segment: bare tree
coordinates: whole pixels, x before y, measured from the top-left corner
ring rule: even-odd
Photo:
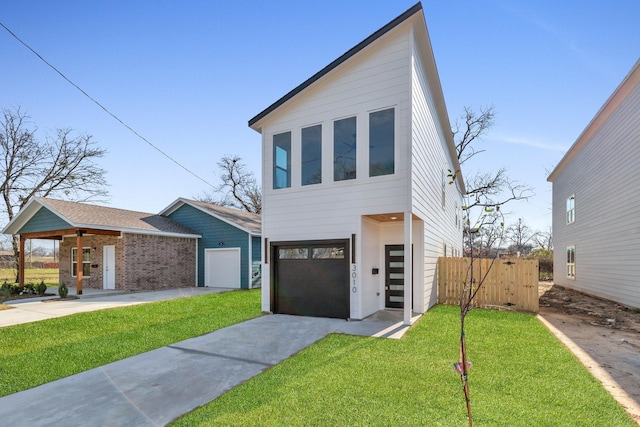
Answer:
[[[475,206],[483,209],[477,210],[482,213],[486,209],[500,210],[504,212],[503,206],[512,201],[521,200],[526,200],[534,195],[532,187],[511,179],[503,167],[495,172],[489,172],[465,173],[465,185],[467,192],[467,210],[470,214]],[[461,167],[466,161],[487,150],[480,150],[475,146],[488,132],[494,124],[496,114],[493,106],[489,107],[481,107],[479,114],[469,107],[464,107],[464,115],[455,122],[452,133],[456,147],[457,156]]]
[[[552,228],[550,225],[547,230],[535,233],[534,242],[537,247],[546,250],[553,250]]]
[[[501,168],[496,173],[486,172],[467,175],[473,177],[464,179],[466,190],[464,210],[464,245],[470,249],[470,261],[459,303],[460,311],[460,360],[455,366],[460,375],[463,386],[469,426],[472,427],[472,416],[468,376],[469,363],[467,357],[467,347],[465,331],[466,316],[473,307],[473,300],[485,281],[487,274],[498,256],[498,251],[494,252],[488,269],[485,273],[476,271],[474,264],[474,243],[479,241],[499,248],[504,236],[504,205],[515,200],[525,200],[533,195],[532,188],[509,178],[505,169]],[[494,126],[495,112],[493,107],[481,108],[479,114],[469,107],[465,107],[461,123],[457,120],[452,130],[458,160],[461,166],[470,159],[485,151],[477,148],[476,143]],[[455,177],[456,171],[451,173],[451,178]]]
[[[241,209],[253,213],[260,214],[262,209],[262,192],[252,172],[247,170],[246,165],[241,162],[241,158],[237,155],[231,156],[226,154],[217,164],[221,173],[220,175],[221,183],[215,190],[221,195],[215,195],[205,193],[204,197],[199,197],[198,200]]]
[[[511,243],[510,248],[520,253],[521,256],[524,256],[533,249],[533,244],[538,233],[533,232],[524,222],[520,217],[517,222],[509,226],[506,231],[506,240]]]
[[[30,117],[19,108],[3,109],[0,121],[0,191],[4,204],[3,209],[9,220],[35,196],[43,197],[56,196],[77,201],[104,200],[108,195],[106,188],[105,171],[95,164],[94,160],[103,156],[107,151],[96,147],[90,135],[73,136],[72,129],[56,129],[54,136],[47,136],[43,142],[35,137],[36,129],[30,125]],[[12,243],[14,253],[18,255],[19,241],[15,237]]]

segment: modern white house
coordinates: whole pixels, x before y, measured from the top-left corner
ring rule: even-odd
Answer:
[[[460,173],[452,179],[449,172],[459,170],[451,129],[421,4],[418,3],[361,42],[251,119],[248,125],[262,135],[262,171],[263,195],[262,228],[262,309],[266,312],[325,317],[360,319],[386,308],[403,310],[404,323],[409,325],[414,313],[423,313],[436,303],[437,257],[462,255],[462,196],[465,187]]]
[[[640,198],[636,198],[631,190],[636,183],[640,184],[640,59],[630,72],[594,117],[548,178],[553,188],[554,283],[627,305],[640,308],[640,221],[638,215],[640,211]]]

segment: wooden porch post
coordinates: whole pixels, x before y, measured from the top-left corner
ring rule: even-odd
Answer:
[[[76,247],[77,245],[76,256],[76,285],[77,295],[81,295],[83,290],[83,286],[82,282],[83,278],[83,252],[82,239],[83,231],[81,230],[76,231],[77,236],[77,240]]]
[[[20,286],[24,286],[24,270],[25,272],[24,264],[24,260],[25,240],[26,240],[21,234],[20,237],[19,247],[18,268],[18,282]]]

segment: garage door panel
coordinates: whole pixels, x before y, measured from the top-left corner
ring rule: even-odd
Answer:
[[[275,311],[279,313],[321,317],[347,318],[349,314],[348,271],[347,260],[344,255],[346,248],[346,243],[342,242],[338,245],[334,242],[330,244],[309,246],[309,250],[303,250],[302,243],[295,248],[278,248],[277,253],[288,258],[277,260],[274,288],[275,292]],[[307,259],[290,259],[301,254],[308,254]],[[322,257],[314,258],[314,254]],[[335,250],[336,245],[339,250]]]

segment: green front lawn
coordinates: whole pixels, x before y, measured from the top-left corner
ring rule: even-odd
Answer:
[[[459,377],[452,368],[452,363],[458,360],[459,312],[458,307],[436,306],[400,340],[394,340],[338,335],[332,335],[175,422],[174,426],[276,426],[285,425],[308,426],[467,426],[466,411]],[[474,310],[467,318],[467,340],[471,362],[470,381],[474,426],[633,426],[634,422],[572,355],[532,315],[481,310]]]
[[[204,334],[260,315],[260,290],[249,290],[205,295],[84,313],[26,324],[0,328],[0,396],[13,393],[183,340]]]

